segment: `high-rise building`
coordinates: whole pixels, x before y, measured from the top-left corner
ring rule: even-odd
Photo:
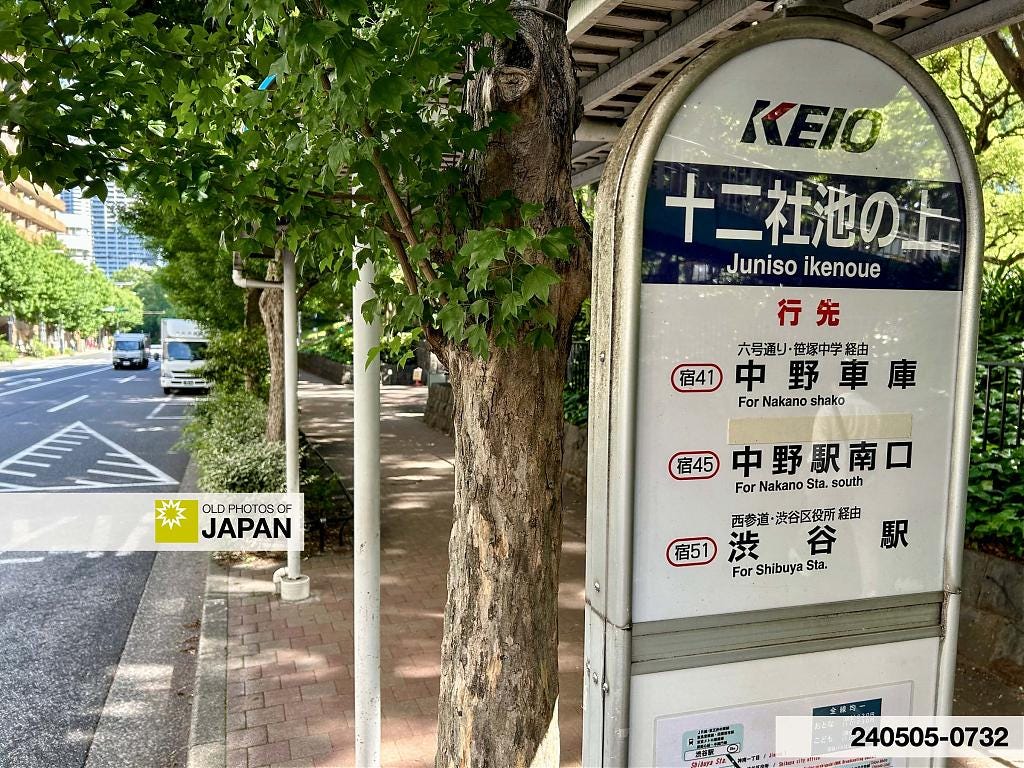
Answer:
[[[108,276],[128,266],[154,266],[158,256],[146,248],[141,238],[125,227],[118,217],[120,212],[133,201],[122,190],[109,181],[106,201],[95,198],[84,198],[79,188],[66,190],[60,194],[70,214],[88,215],[91,229],[91,253],[95,264]]]
[[[86,266],[95,264],[93,253],[91,203],[87,200],[83,200],[81,196],[81,190],[77,188],[63,192],[60,197],[65,204],[65,211],[58,213],[58,218],[65,224],[66,232],[56,235],[72,259]]]

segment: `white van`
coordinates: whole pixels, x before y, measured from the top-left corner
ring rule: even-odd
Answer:
[[[161,385],[165,394],[170,394],[173,390],[184,389],[208,389],[210,385],[195,372],[205,361],[208,336],[194,320],[166,318],[161,321],[161,343],[162,353],[160,375]]]
[[[148,368],[150,356],[150,343],[148,335],[140,333],[115,333],[112,351],[112,362],[114,370],[125,367],[138,368]]]

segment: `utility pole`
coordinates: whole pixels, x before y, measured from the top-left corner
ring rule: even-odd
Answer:
[[[232,279],[235,284],[245,289],[283,290],[284,379],[285,397],[286,488],[287,493],[300,493],[300,480],[298,446],[299,442],[297,360],[297,306],[295,256],[290,249],[281,249],[283,281],[277,282],[244,278],[241,272],[241,257],[236,253],[234,257]],[[310,593],[309,577],[301,573],[301,550],[289,549],[287,553],[287,567],[274,573],[274,582],[278,585],[282,600],[294,601],[308,598]]]

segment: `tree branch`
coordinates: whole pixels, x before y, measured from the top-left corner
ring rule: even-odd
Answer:
[[[297,303],[300,303],[308,294],[312,289],[322,281],[322,275],[316,275],[306,280],[303,281],[303,286],[297,291],[296,298]]]
[[[382,227],[387,234],[391,243],[397,259],[401,267],[406,285],[412,294],[418,294],[419,291],[416,279],[403,242],[399,233],[395,227],[389,216],[386,213],[382,220]]]
[[[1016,54],[1011,48],[1007,40],[998,32],[993,32],[983,36],[986,47],[991,53],[1001,71],[1010,85],[1020,98],[1024,99],[1024,45],[1024,37],[1018,25],[1014,25],[1009,29],[1017,48]]]
[[[411,217],[407,208],[399,195],[390,173],[384,165],[378,150],[374,147],[371,154],[371,161],[377,171],[379,177],[406,241],[410,247],[416,247],[420,242],[416,234]],[[437,280],[437,275],[427,259],[421,259],[417,265],[429,281]],[[364,134],[369,139],[372,135],[369,125],[364,125]]]

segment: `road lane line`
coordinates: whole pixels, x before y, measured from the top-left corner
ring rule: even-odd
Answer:
[[[54,413],[89,398],[89,394],[85,394],[73,399],[51,408],[47,409],[47,413]]]
[[[17,382],[17,381],[32,382],[38,382],[44,380],[40,377],[14,377],[13,379],[0,381],[0,386],[8,386]]]
[[[42,381],[41,375],[47,373],[66,372],[75,368],[75,366],[69,366],[65,365],[43,370],[34,370],[1,379],[3,383],[9,383],[21,380],[27,380]]]
[[[14,463],[45,468],[49,468],[52,464],[46,463],[37,462],[29,461],[24,459],[20,459]]]
[[[134,479],[151,480],[153,476],[147,475],[143,475],[133,474],[108,470],[104,470],[88,469],[86,473]]]
[[[15,470],[5,469],[0,469],[0,472],[13,475],[27,477],[36,477],[36,473],[32,473]]]
[[[102,367],[81,373],[74,374],[58,378],[37,383],[11,390],[0,392],[0,398],[41,387],[103,372],[108,370],[108,366],[104,365]]]
[[[125,378],[120,379],[116,379],[117,383],[126,383],[134,380],[138,377],[136,375],[132,375]]]
[[[55,459],[64,458],[59,454],[51,454],[43,453],[39,451],[36,451],[25,455],[35,458],[40,458]]]
[[[137,465],[133,462],[119,462],[107,460],[97,460],[97,464],[129,468],[133,468]]]
[[[52,450],[66,452],[70,452],[74,449],[48,444],[45,446],[48,450]]]

